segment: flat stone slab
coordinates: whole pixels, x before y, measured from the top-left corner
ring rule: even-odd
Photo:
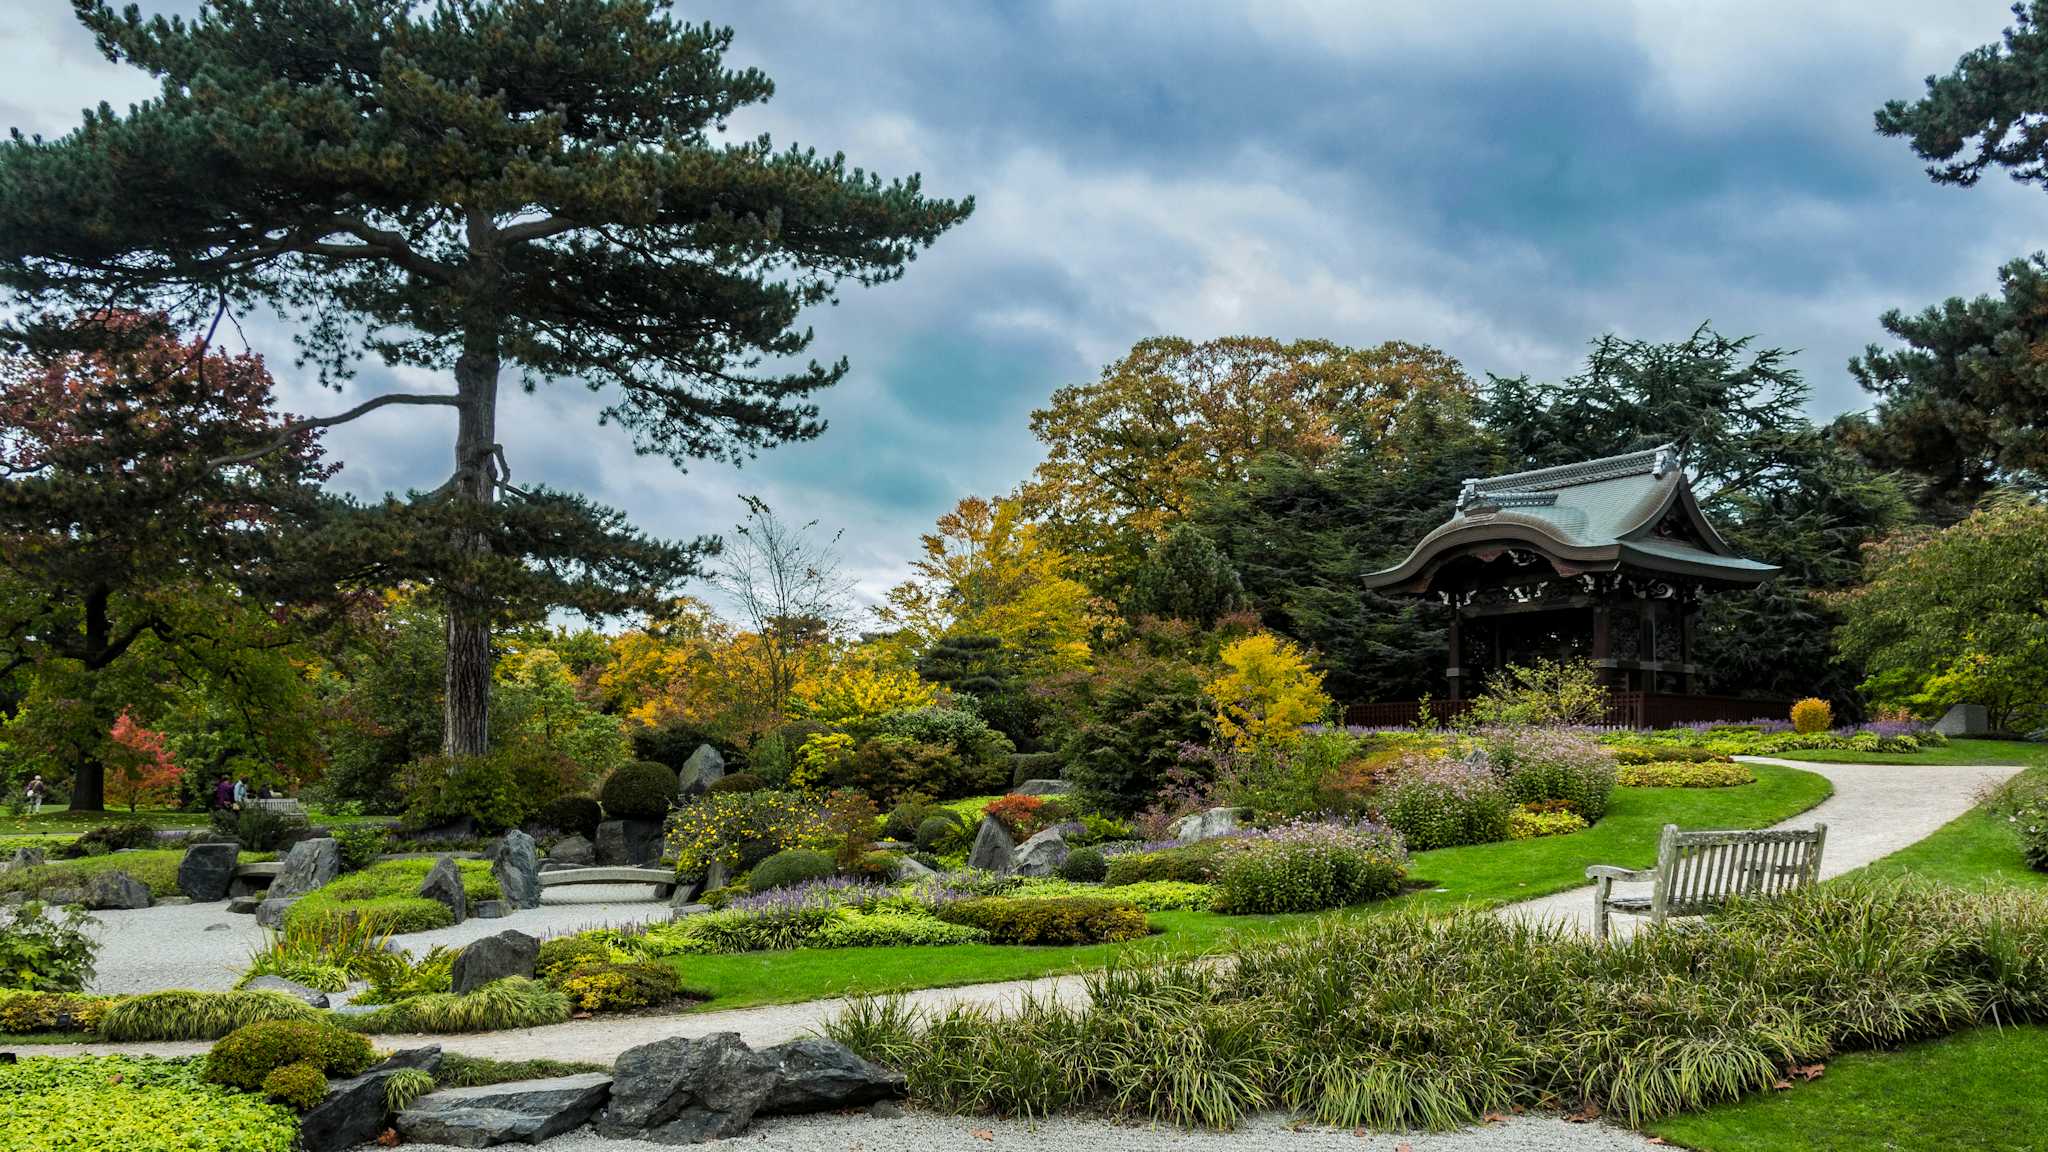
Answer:
[[[534,1143],[581,1128],[609,1098],[613,1077],[604,1073],[586,1073],[575,1076],[517,1081],[479,1087],[440,1090],[419,1098],[396,1117],[396,1129],[408,1141],[449,1145],[464,1148],[483,1148],[509,1143]]]
[[[283,860],[278,861],[256,862],[238,865],[234,873],[236,877],[245,879],[254,878],[274,878],[279,875],[285,866]]]

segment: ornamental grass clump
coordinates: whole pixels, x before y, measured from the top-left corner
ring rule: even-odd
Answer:
[[[1284,936],[1239,942],[1229,963],[1177,962],[1147,967],[1112,966],[1089,977],[1085,1007],[1032,999],[999,1020],[969,1006],[922,1013],[896,1001],[858,1001],[826,1030],[864,1056],[904,1070],[914,1099],[934,1109],[1030,1116],[1085,1108],[1192,1126],[1230,1128],[1261,1109],[1284,1106],[1318,1123],[1347,1128],[1448,1130],[1516,1109],[1593,1107],[1630,1125],[1768,1090],[1790,1067],[1982,1024],[2048,1022],[2048,894],[2008,889],[1969,894],[1929,884],[1864,879],[1835,882],[1778,899],[1741,902],[1708,924],[1646,928],[1627,941],[1602,944],[1555,925],[1508,922],[1485,910],[1330,919]]]
[[[462,1033],[528,1028],[567,1021],[572,1011],[567,996],[534,979],[508,977],[490,982],[466,994],[442,992],[408,997],[363,1015],[345,1018],[349,1027],[363,1033]]]
[[[97,1032],[106,1041],[179,1040],[214,1040],[257,1022],[306,1019],[315,1016],[317,1011],[296,998],[280,992],[243,990],[226,992],[167,990],[120,999],[109,1005],[100,1017]]]
[[[1217,872],[1215,911],[1227,914],[1268,914],[1318,911],[1368,902],[1396,894],[1405,873],[1406,855],[1400,836],[1382,825],[1299,821],[1240,837],[1221,855]]]
[[[1409,851],[1417,851],[1506,840],[1512,803],[1504,784],[1483,759],[1456,759],[1412,753],[1386,767],[1378,799],[1379,819],[1400,833]]]
[[[1493,768],[1505,783],[1511,800],[1517,804],[1560,802],[1591,824],[1604,817],[1616,779],[1616,758],[1588,733],[1557,727],[1499,727],[1481,730],[1478,740]]]

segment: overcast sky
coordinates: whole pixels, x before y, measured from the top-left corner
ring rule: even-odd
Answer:
[[[1974,190],[1934,187],[1904,143],[1875,135],[1871,112],[1887,98],[1906,97],[2009,22],[2006,0],[1733,2],[1201,3],[720,0],[679,11],[736,28],[731,64],[760,66],[777,81],[778,97],[734,126],[821,149],[888,176],[920,172],[932,194],[977,197],[977,212],[891,286],[859,290],[812,316],[819,358],[851,357],[852,374],[820,400],[831,427],[819,441],[776,449],[742,469],[637,458],[617,429],[597,427],[598,399],[571,383],[501,403],[499,420],[516,480],[584,490],[658,534],[683,537],[729,529],[744,491],[843,533],[847,568],[870,596],[901,577],[921,530],[963,494],[1008,491],[1040,457],[1026,420],[1056,387],[1089,379],[1135,341],[1151,335],[1320,337],[1358,346],[1395,338],[1439,346],[1481,373],[1565,375],[1599,333],[1676,340],[1701,321],[1798,350],[1817,416],[1866,405],[1843,364],[1879,333],[1880,312],[1990,290],[1999,263],[2048,245],[2048,197],[1995,176]],[[14,0],[0,35],[0,123],[54,136],[72,128],[85,104],[147,98],[151,83],[100,58],[61,0]],[[327,435],[345,487],[360,494],[438,484],[449,471],[453,414],[394,408]],[[322,395],[291,366],[287,333],[254,317],[247,339],[270,358],[288,410],[325,414],[392,382],[380,368],[366,371],[347,396]],[[193,7],[145,0],[149,12]]]

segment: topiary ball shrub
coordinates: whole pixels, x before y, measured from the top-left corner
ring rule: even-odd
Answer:
[[[790,849],[775,853],[756,866],[750,874],[749,883],[753,891],[760,892],[832,876],[836,870],[833,858],[826,853],[803,849]]]
[[[370,1042],[364,1037],[321,1019],[270,1021],[246,1025],[220,1040],[207,1055],[205,1077],[210,1081],[253,1092],[263,1090],[266,1077],[287,1065],[304,1063],[323,1073],[347,1077],[357,1075],[370,1066],[374,1058]]]
[[[660,820],[666,817],[679,791],[677,774],[665,765],[649,761],[636,761],[616,770],[603,784],[600,797],[605,815],[612,819]]]
[[[1072,850],[1060,869],[1060,874],[1065,879],[1076,882],[1101,882],[1106,878],[1108,870],[1107,862],[1100,850],[1090,847],[1083,847]]]
[[[940,907],[936,914],[943,921],[975,927],[987,933],[992,944],[1065,945],[1119,942],[1141,938],[1151,931],[1145,914],[1133,905],[1105,898],[1075,896],[1041,899],[990,897],[964,900]]]
[[[763,790],[766,784],[759,775],[749,771],[729,773],[707,785],[707,791],[714,793],[745,793]]]
[[[261,1086],[263,1094],[304,1112],[319,1104],[326,1096],[329,1082],[320,1069],[308,1063],[293,1063],[273,1070],[264,1077]]]
[[[945,852],[963,838],[965,827],[956,815],[948,812],[927,816],[918,824],[915,834],[915,843],[920,850],[929,853]]]
[[[1833,725],[1832,707],[1827,701],[1809,696],[1798,701],[1791,707],[1789,717],[1795,732],[1805,736],[1829,731]]]
[[[931,804],[920,801],[911,800],[898,803],[889,813],[883,824],[882,833],[885,838],[907,843],[915,843],[920,825],[938,811]]]
[[[564,834],[576,834],[593,839],[605,815],[597,799],[581,796],[563,796],[541,807],[529,821],[532,826],[551,829]]]

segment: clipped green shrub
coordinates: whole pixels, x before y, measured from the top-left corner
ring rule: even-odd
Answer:
[[[663,820],[678,796],[678,779],[675,771],[663,764],[644,760],[630,763],[616,770],[603,784],[599,796],[605,813],[611,819]]]
[[[371,866],[386,849],[390,839],[389,831],[381,825],[358,825],[333,829],[332,836],[336,840],[342,869],[346,872],[358,871]]]
[[[749,884],[754,892],[763,892],[833,875],[836,869],[833,857],[823,852],[804,849],[789,849],[777,853],[764,860],[749,873]]]
[[[0,1148],[39,1152],[153,1152],[165,1148],[183,1152],[292,1152],[300,1127],[290,1110],[275,1103],[204,1081],[202,1060],[115,1056],[53,1058],[25,1055],[16,1063],[0,1064]]]
[[[244,1025],[220,1040],[207,1055],[205,1075],[209,1081],[252,1092],[262,1090],[268,1075],[291,1064],[303,1064],[321,1073],[347,1077],[362,1073],[374,1060],[373,1048],[365,1037],[318,1018],[275,1020]]]
[[[573,1009],[590,1012],[624,1011],[670,1003],[684,994],[677,969],[666,964],[649,960],[613,960],[608,955],[602,959],[585,959],[565,968],[558,968],[547,979],[548,986],[568,997]]]
[[[450,757],[434,755],[413,762],[402,769],[400,786],[407,799],[404,821],[407,828],[425,828],[463,817],[471,817],[488,833],[520,826],[534,811],[560,794],[563,779],[568,776],[562,758],[542,748],[521,746],[474,756]]]
[[[920,850],[934,853],[948,851],[958,846],[965,837],[966,825],[956,813],[941,810],[920,820],[915,832],[915,842]]]
[[[288,995],[272,991],[239,991],[219,992],[173,990],[135,995],[113,1002],[99,1018],[98,1033],[106,1041],[180,1040],[215,1040],[253,1023],[310,1019],[319,1011]]]
[[[1107,877],[1108,865],[1100,850],[1090,847],[1083,847],[1072,850],[1060,869],[1060,875],[1065,879],[1078,882],[1101,882]]]
[[[492,982],[466,994],[434,993],[410,997],[346,1020],[350,1028],[370,1034],[412,1032],[435,1033],[476,1032],[535,1027],[567,1021],[571,1010],[567,997],[540,982],[522,977],[510,977]]]
[[[158,846],[155,831],[147,822],[135,820],[97,826],[83,833],[60,850],[64,855],[73,857],[105,855],[114,851],[154,848]]]
[[[763,790],[767,786],[762,776],[750,771],[743,771],[726,774],[707,786],[707,791],[715,793],[745,793]]]
[[[1622,765],[1617,772],[1617,785],[1633,787],[1668,787],[1709,788],[1738,786],[1755,782],[1754,772],[1747,766],[1731,760],[1676,760],[1629,763]]]
[[[1033,753],[1012,753],[1008,759],[1010,770],[1010,783],[1012,788],[1032,779],[1060,779],[1065,760],[1059,753],[1051,752]]]
[[[1207,885],[1215,878],[1218,857],[1227,843],[1227,839],[1213,839],[1188,845],[1143,852],[1121,854],[1108,859],[1104,883],[1112,887],[1150,881],[1174,881]]]
[[[935,914],[948,923],[968,925],[986,932],[992,944],[1069,945],[1128,941],[1146,936],[1150,929],[1144,913],[1132,905],[1116,900],[1091,897],[1064,897],[1048,899],[1021,899],[1006,897],[982,897],[942,905]]]
[[[826,948],[930,946],[982,943],[990,938],[984,930],[969,925],[950,923],[927,914],[883,910],[867,913],[845,913],[829,921],[805,942],[805,947]]]
[[[216,837],[237,842],[244,850],[264,852],[281,849],[309,825],[303,816],[288,814],[267,808],[249,807],[238,811],[227,809],[214,811],[211,817]]]
[[[1350,906],[1395,895],[1405,874],[1406,855],[1398,836],[1379,826],[1302,822],[1268,830],[1234,841],[1218,859],[1215,911],[1227,914],[1267,914],[1309,912]]]
[[[296,901],[286,912],[285,927],[289,932],[338,933],[340,922],[355,921],[373,935],[402,934],[451,926],[452,914],[444,904],[415,895],[436,860],[418,858],[381,861],[359,872],[344,875]],[[457,864],[470,902],[497,898],[501,895],[488,860],[461,860]]]
[[[891,809],[883,822],[882,833],[884,838],[909,843],[915,843],[918,828],[927,819],[941,810],[925,800],[913,799],[900,802]]]
[[[1623,766],[1663,762],[1732,762],[1728,755],[1707,748],[1675,743],[1608,743],[1607,745],[1619,765]]]
[[[595,837],[598,826],[603,821],[603,812],[598,800],[584,796],[562,796],[540,807],[528,821],[533,827],[551,829],[564,834],[576,834],[591,838]]]
[[[262,1094],[301,1111],[306,1111],[319,1104],[327,1096],[328,1080],[320,1069],[309,1063],[292,1063],[273,1070],[262,1079],[261,1088]]]

